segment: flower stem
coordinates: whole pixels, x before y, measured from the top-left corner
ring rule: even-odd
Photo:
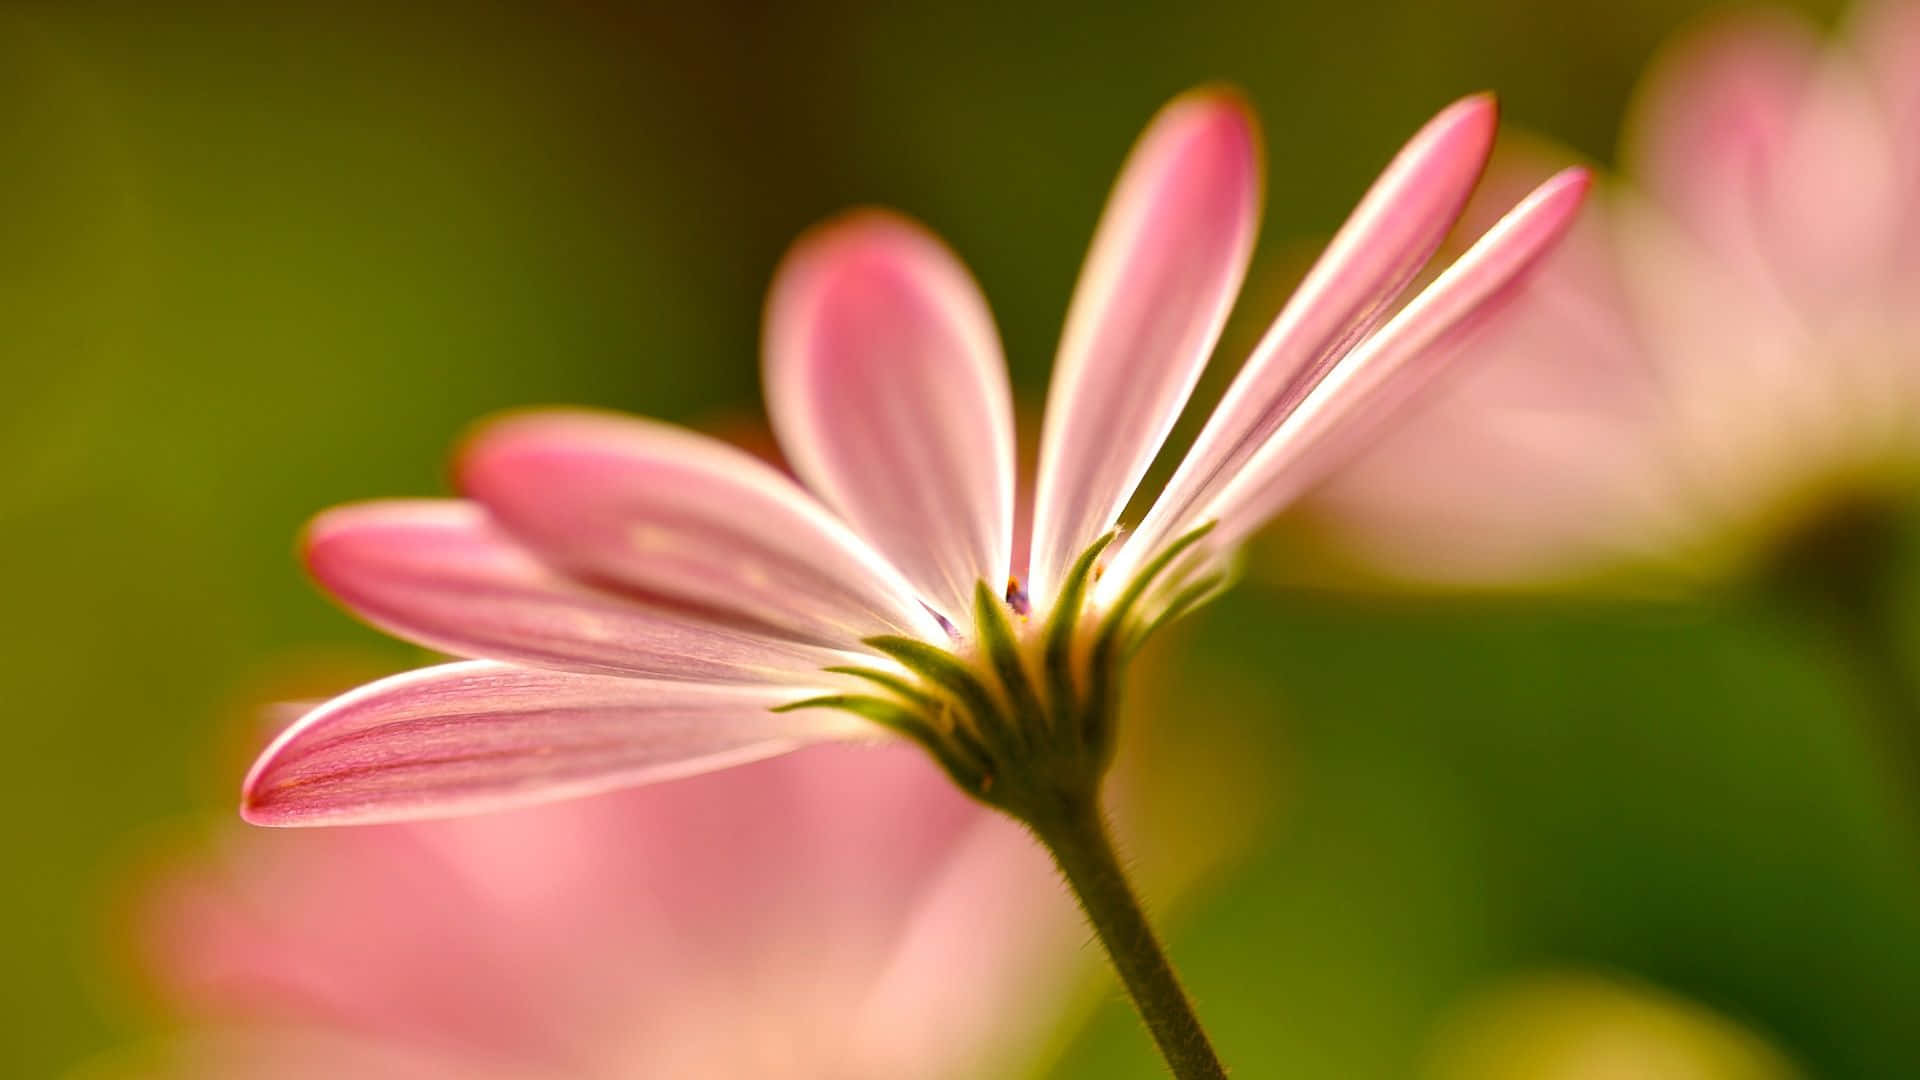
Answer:
[[[1866,607],[1852,606],[1837,611],[1832,627],[1847,669],[1868,699],[1879,743],[1911,812],[1920,820],[1920,686],[1903,655],[1894,626],[1877,603]]]
[[[1122,868],[1095,796],[1064,802],[1056,813],[1030,818],[1029,825],[1050,852],[1111,959],[1137,1009],[1177,1080],[1222,1080],[1226,1074]]]
[[[1836,662],[1861,693],[1885,767],[1909,818],[1920,828],[1920,678],[1909,660],[1896,587],[1906,538],[1901,520],[1885,508],[1868,505],[1844,508],[1795,540],[1779,563],[1777,585],[1794,620],[1822,635]]]

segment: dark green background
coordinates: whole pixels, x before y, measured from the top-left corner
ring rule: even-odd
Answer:
[[[588,2],[394,11],[374,4],[12,4],[0,9],[0,365],[0,558],[10,615],[0,632],[11,768],[0,794],[7,858],[0,1072],[38,1076],[149,1031],[113,928],[128,868],[176,823],[229,812],[248,743],[243,706],[299,669],[341,652],[396,667],[413,656],[346,619],[301,580],[290,539],[311,511],[352,497],[440,491],[444,447],[475,416],[516,404],[581,401],[694,422],[757,412],[756,351],[761,294],[778,253],[804,225],[852,203],[888,202],[929,221],[967,258],[994,304],[1021,395],[1037,403],[1077,267],[1115,166],[1153,108],[1186,86],[1223,79],[1244,86],[1263,116],[1270,159],[1261,258],[1280,264],[1328,233],[1401,139],[1452,97],[1496,87],[1511,127],[1545,132],[1605,161],[1636,77],[1661,39],[1699,12],[1690,2],[1185,3],[930,9],[724,4],[651,15]],[[1166,666],[1208,692],[1178,722],[1254,732],[1275,792],[1253,852],[1180,920],[1174,948],[1226,1054],[1250,1076],[1405,1077],[1446,1009],[1501,973],[1566,968],[1625,974],[1703,1003],[1759,1032],[1818,1077],[1911,1076],[1920,1062],[1920,884],[1907,831],[1860,731],[1859,697],[1791,627],[1739,602],[1658,609],[1357,602],[1245,586],[1176,639]],[[1161,1076],[1127,1012],[1110,1004],[1068,1053],[1063,1076]],[[1238,338],[1273,312],[1251,304]]]

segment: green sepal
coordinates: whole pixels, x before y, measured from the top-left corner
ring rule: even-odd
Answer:
[[[1031,733],[1046,722],[1040,702],[1022,660],[1013,629],[1006,617],[1001,599],[982,581],[976,584],[974,602],[975,625],[980,637],[980,645],[988,657],[1013,709],[1012,726],[1021,745],[1031,745]]]
[[[829,666],[823,670],[832,673],[853,676],[875,684],[895,694],[913,706],[929,714],[937,714],[941,709],[941,703],[908,680],[892,673],[856,665]]]
[[[1166,547],[1136,573],[1114,605],[1104,616],[1096,632],[1090,655],[1088,696],[1081,717],[1084,738],[1104,752],[1112,752],[1111,732],[1102,728],[1112,710],[1112,697],[1117,691],[1121,663],[1125,658],[1121,647],[1129,629],[1131,614],[1142,598],[1170,567],[1214,528],[1215,523],[1210,521],[1184,534]]]
[[[917,639],[894,635],[884,635],[865,639],[863,643],[887,655],[953,696],[971,716],[980,734],[1004,739],[1007,735],[1002,710],[985,684],[963,663],[945,650]]]
[[[1123,650],[1122,659],[1131,659],[1158,630],[1189,613],[1210,599],[1228,583],[1230,574],[1218,572],[1200,578],[1182,587],[1171,599],[1162,611],[1138,627],[1129,637]]]
[[[1114,605],[1104,617],[1096,635],[1093,652],[1095,675],[1103,674],[1110,668],[1123,631],[1133,610],[1152,585],[1178,558],[1196,544],[1216,526],[1211,520],[1176,539],[1145,565],[1132,579]]]
[[[830,708],[852,713],[912,740],[926,750],[956,782],[969,791],[984,792],[991,786],[992,776],[987,757],[970,740],[956,742],[937,730],[921,715],[900,703],[869,695],[832,693],[772,707],[771,712],[782,713],[814,708]]]
[[[1063,716],[1072,711],[1076,698],[1072,668],[1072,644],[1084,605],[1088,584],[1100,556],[1118,535],[1114,530],[1099,538],[1080,555],[1061,584],[1043,635],[1043,657],[1050,705],[1053,715]]]

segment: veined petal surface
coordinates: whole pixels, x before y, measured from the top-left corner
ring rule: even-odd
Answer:
[[[1311,392],[1192,522],[1218,522],[1206,543],[1224,550],[1239,542],[1319,479],[1380,419],[1427,381],[1454,352],[1448,346],[1493,310],[1497,300],[1558,241],[1570,224],[1592,182],[1586,170],[1573,167],[1549,179],[1477,241],[1474,246],[1375,334],[1349,353]],[[1130,546],[1121,559],[1137,560],[1149,552]],[[1110,574],[1107,581],[1124,580],[1123,572]]]
[[[1009,573],[1013,515],[1014,445],[1010,393],[996,331],[980,292],[956,257],[925,229],[897,215],[868,210],[820,227],[800,240],[777,272],[767,308],[764,357],[767,402],[774,430],[796,473],[911,581],[925,602],[955,622],[964,618],[975,581],[1003,582]]]
[[[461,500],[390,500],[340,507],[322,514],[309,527],[305,542],[308,566],[321,585],[354,612],[380,628],[427,647],[460,656],[488,658],[577,671],[695,681],[803,683],[823,666],[846,662],[846,654],[671,612],[573,579],[545,564],[506,534],[478,504]]]
[[[243,814],[255,824],[294,825],[373,823],[481,812],[702,772],[784,752],[809,742],[860,734],[858,725],[843,715],[769,712],[795,692],[771,687],[699,685],[549,671],[487,661],[470,661],[421,669],[369,684],[321,706],[278,737],[257,762],[243,788]]]
[[[1103,214],[1070,308],[1050,388],[1040,452],[1029,590],[1037,600],[1048,598],[1079,553],[1113,525],[1169,432],[1206,364],[1245,275],[1257,229],[1261,182],[1257,133],[1247,106],[1232,94],[1206,90],[1184,96],[1161,110],[1131,153]]]
[[[1426,124],[1385,169],[1320,257],[1239,373],[1166,488],[1134,535],[1138,551],[1151,548],[1200,523],[1193,512],[1218,495],[1340,358],[1388,316],[1392,303],[1433,255],[1464,208],[1492,148],[1499,110],[1491,95],[1476,95],[1455,103]]]
[[[769,465],[718,440],[670,425],[611,414],[560,411],[527,414],[495,422],[473,438],[460,458],[459,483],[513,535],[566,569],[723,622],[762,628],[776,636],[828,647],[849,646],[874,633],[900,633],[936,638],[942,633],[903,578],[818,502]]]

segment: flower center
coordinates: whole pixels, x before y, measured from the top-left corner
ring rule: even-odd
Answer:
[[[1114,754],[1118,689],[1126,664],[1157,628],[1206,599],[1223,584],[1223,574],[1205,574],[1181,560],[1212,526],[1208,524],[1184,535],[1147,563],[1105,610],[1095,610],[1087,602],[1101,554],[1115,538],[1111,532],[1085,550],[1067,575],[1043,625],[1029,624],[1030,600],[1014,581],[1000,594],[982,581],[974,591],[973,635],[948,649],[914,638],[887,635],[866,639],[866,645],[896,662],[903,671],[851,665],[828,670],[869,683],[877,692],[832,694],[783,705],[777,711],[825,707],[853,712],[918,742],[964,791],[1025,821],[1048,813],[1063,799],[1079,799],[1097,790]]]

